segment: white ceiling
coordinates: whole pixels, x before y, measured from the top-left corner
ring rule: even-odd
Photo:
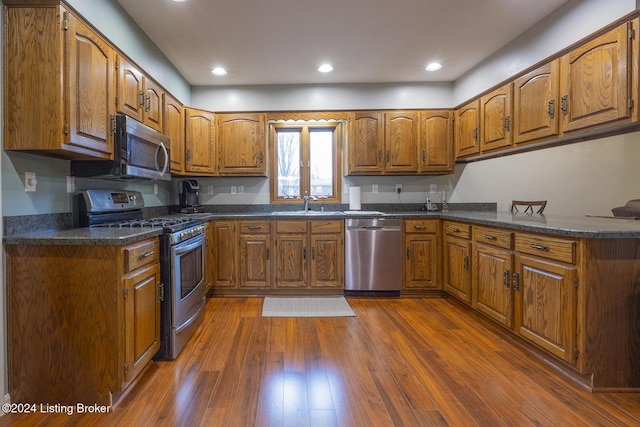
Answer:
[[[454,81],[568,0],[189,0],[182,3],[166,0],[116,0],[192,85],[239,85]],[[443,66],[442,70],[430,73],[423,70],[430,61],[441,61]],[[335,69],[331,74],[318,73],[317,68],[323,62],[331,63]],[[210,71],[216,65],[229,70],[225,77],[213,76]]]

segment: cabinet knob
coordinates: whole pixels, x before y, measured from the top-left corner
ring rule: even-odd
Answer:
[[[547,112],[550,119],[553,119],[555,116],[555,99],[554,101],[553,99],[548,102],[548,107]]]

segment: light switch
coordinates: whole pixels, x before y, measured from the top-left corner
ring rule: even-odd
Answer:
[[[237,186],[231,186],[231,194],[237,194],[238,191]]]
[[[244,187],[245,186],[242,185],[238,186],[238,194],[244,194]]]
[[[67,181],[67,193],[74,193],[75,191],[75,180],[73,176],[68,176],[66,177]]]
[[[36,187],[37,183],[36,174],[35,172],[25,172],[25,192],[36,192]]]

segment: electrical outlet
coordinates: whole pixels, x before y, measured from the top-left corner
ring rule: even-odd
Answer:
[[[233,195],[237,194],[238,191],[237,186],[231,186],[231,194],[235,194]]]
[[[378,184],[372,184],[372,193],[378,193]]]
[[[26,172],[24,173],[25,179],[25,192],[36,192],[36,187],[37,183],[36,174],[35,172]]]
[[[154,183],[154,185],[153,189],[154,195],[158,195],[158,185]]]
[[[244,187],[245,186],[242,185],[238,186],[238,194],[244,194]]]
[[[67,193],[74,193],[75,191],[75,180],[73,176],[68,176],[66,177],[67,189]]]
[[[343,192],[344,194],[348,194],[349,193],[349,189],[350,185],[348,184],[344,184],[343,188]]]
[[[402,184],[397,184],[395,185],[396,191],[396,193],[400,194],[402,191]]]
[[[213,185],[208,185],[207,188],[207,194],[212,195],[213,195],[214,191],[214,189]]]
[[[436,193],[437,191],[437,185],[435,184],[430,184],[429,191],[433,193]]]

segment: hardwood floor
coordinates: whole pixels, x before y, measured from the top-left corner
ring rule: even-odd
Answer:
[[[623,426],[640,425],[640,393],[614,393],[592,394],[577,387],[521,348],[507,341],[476,314],[450,299],[398,298],[394,299],[348,298],[357,317],[325,318],[261,318],[262,298],[213,298],[208,301],[206,321],[175,362],[154,362],[140,380],[111,413],[99,415],[60,414],[6,415],[0,418],[0,426],[104,425],[205,426],[485,426]]]

